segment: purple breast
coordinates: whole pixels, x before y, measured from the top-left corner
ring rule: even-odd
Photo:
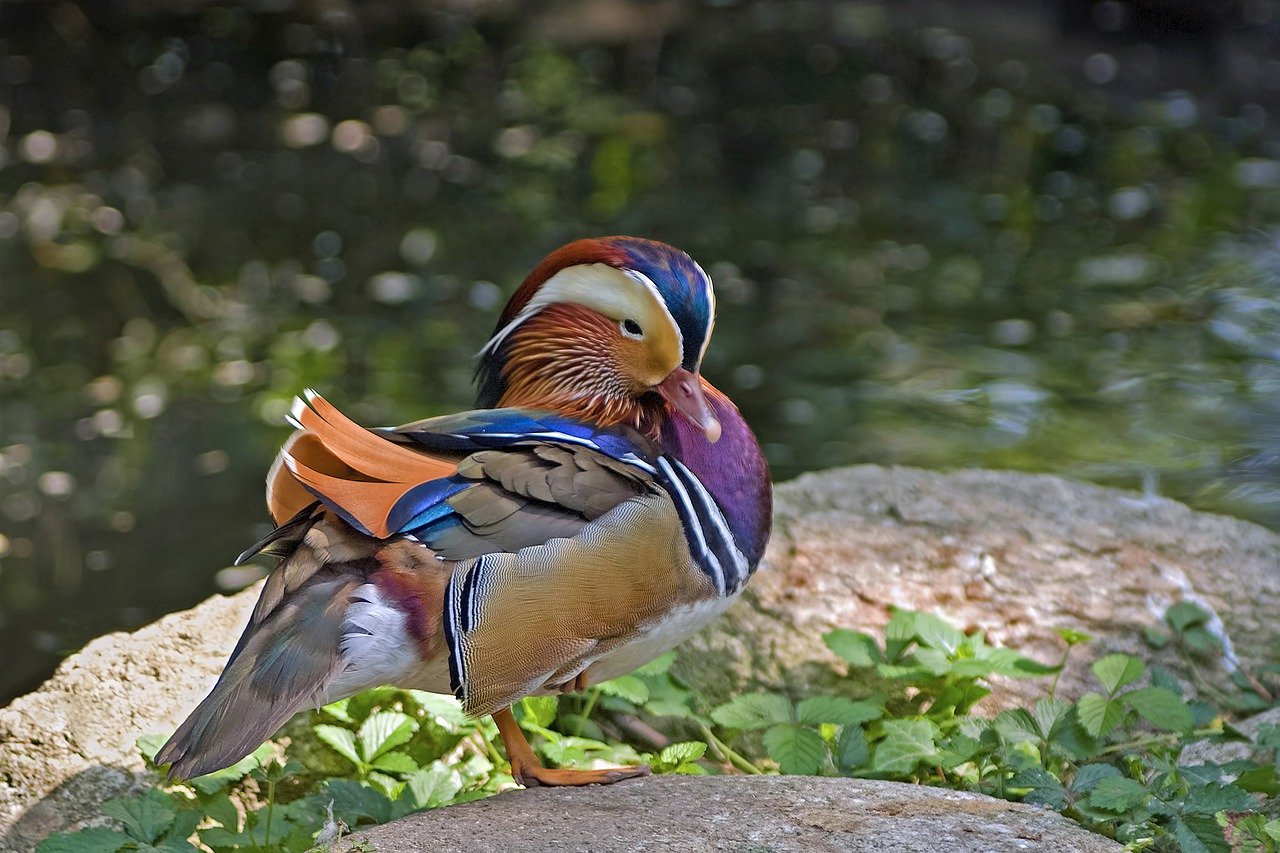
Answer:
[[[732,402],[716,391],[706,395],[722,425],[722,436],[714,445],[707,440],[700,429],[678,414],[669,415],[662,428],[662,445],[666,452],[680,460],[699,480],[717,502],[742,552],[754,569],[762,556],[770,533],[772,512],[772,491],[767,464],[755,437]]]

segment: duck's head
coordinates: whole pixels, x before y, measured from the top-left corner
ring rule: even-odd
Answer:
[[[710,278],[687,254],[666,244],[634,237],[606,237],[574,241],[549,254],[526,278],[506,306],[491,338],[481,351],[477,373],[480,407],[509,406],[549,409],[604,425],[629,424],[655,437],[669,410],[678,412],[699,427],[710,442],[718,440],[721,426],[703,393],[699,369],[714,323],[715,302]]]

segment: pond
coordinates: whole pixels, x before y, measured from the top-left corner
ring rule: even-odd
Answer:
[[[64,654],[104,631],[134,626],[258,577],[229,563],[266,529],[261,487],[293,395],[313,386],[365,424],[397,423],[470,406],[472,359],[507,295],[545,252],[577,236],[632,232],[686,248],[716,280],[721,313],[704,373],[735,399],[760,435],[777,479],[855,462],[1046,471],[1160,494],[1275,525],[1280,519],[1275,473],[1280,374],[1280,162],[1266,99],[1216,86],[1211,56],[1201,89],[1145,94],[1101,47],[1066,74],[1042,52],[870,4],[596,4],[611,16],[575,14],[578,5],[550,4],[527,16],[514,4],[466,4],[422,13],[391,4],[314,11],[277,1],[256,12],[196,2],[166,13],[30,3],[0,9],[0,588],[0,642],[8,652],[0,699],[38,683]]]

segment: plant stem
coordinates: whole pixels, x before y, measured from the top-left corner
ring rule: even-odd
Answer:
[[[1060,661],[1058,667],[1057,672],[1055,672],[1048,699],[1053,700],[1056,696],[1056,691],[1061,675],[1064,670],[1073,645],[1068,643]]]
[[[495,767],[499,767],[507,762],[498,751],[496,747],[490,739],[482,724],[476,727],[476,733],[484,745],[487,755],[494,764]]]
[[[271,842],[271,833],[275,788],[276,784],[274,779],[268,780],[268,792],[267,815],[264,846],[269,847]]]
[[[1110,745],[1100,751],[1100,755],[1112,754],[1159,743],[1174,742],[1184,738],[1198,738],[1221,734],[1219,729],[1206,728],[1195,730],[1189,733],[1175,732],[1153,735],[1149,735]]]
[[[753,775],[764,775],[764,772],[742,756],[731,749],[718,738],[714,734],[709,727],[702,723],[698,723],[699,727],[705,739],[734,766],[743,771]]]
[[[587,699],[576,728],[575,734],[581,738],[583,729],[598,700],[600,693],[599,688],[593,688],[588,693]]]

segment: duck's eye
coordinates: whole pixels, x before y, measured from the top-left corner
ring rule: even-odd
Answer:
[[[621,328],[624,334],[629,337],[635,338],[639,338],[643,337],[643,330],[639,323],[633,319],[628,318],[622,321]]]

